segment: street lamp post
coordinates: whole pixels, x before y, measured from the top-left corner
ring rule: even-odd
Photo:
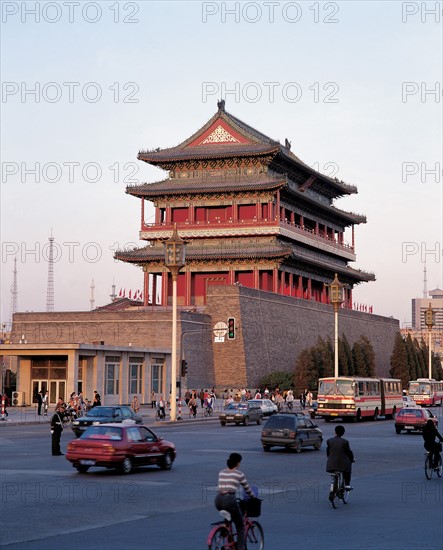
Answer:
[[[428,344],[429,350],[429,379],[433,378],[432,377],[432,349],[431,351],[432,345],[432,329],[435,324],[435,319],[434,312],[431,306],[431,303],[429,303],[429,307],[425,312],[425,323],[428,329],[429,333],[429,346]]]
[[[172,341],[171,364],[171,396],[170,421],[177,421],[176,412],[176,392],[177,370],[177,280],[179,271],[185,266],[186,242],[178,236],[176,225],[174,223],[174,229],[171,237],[164,242],[165,248],[165,265],[171,273],[173,286],[172,321]]]
[[[330,301],[334,307],[334,322],[335,326],[334,339],[334,376],[337,377],[339,376],[338,360],[338,311],[340,306],[344,301],[344,292],[343,290],[345,285],[339,282],[337,273],[336,272],[334,280],[331,284],[327,285],[330,291]]]

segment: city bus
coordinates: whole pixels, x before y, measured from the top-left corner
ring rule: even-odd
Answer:
[[[418,404],[424,406],[429,406],[442,405],[443,399],[443,381],[436,381],[435,379],[423,378],[418,378],[417,380],[409,382],[409,396]]]
[[[318,406],[316,415],[321,417],[327,422],[335,418],[349,418],[355,421],[359,421],[363,418],[371,418],[375,420],[381,416],[386,417],[393,417],[398,409],[402,409],[402,388],[400,379],[353,377],[340,376],[342,377],[328,377],[319,379],[319,383],[317,400]]]

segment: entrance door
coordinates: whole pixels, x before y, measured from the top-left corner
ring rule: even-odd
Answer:
[[[51,380],[49,390],[49,398],[51,404],[56,404],[59,398],[62,398],[64,402],[66,397],[65,394],[65,389],[66,381],[62,380]]]
[[[48,390],[48,381],[46,380],[33,380],[32,383],[32,402],[35,403],[37,402],[38,393],[41,391],[43,396],[45,395],[47,390]]]

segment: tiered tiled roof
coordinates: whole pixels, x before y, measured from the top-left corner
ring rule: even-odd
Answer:
[[[293,172],[299,173],[307,179],[312,176],[316,177],[311,187],[331,198],[357,193],[357,188],[334,178],[322,174],[303,162],[291,151],[288,143],[284,146],[279,142],[270,138],[224,110],[224,102],[219,102],[219,108],[212,118],[188,139],[176,146],[171,148],[140,151],[138,155],[139,160],[170,170],[172,164],[182,161],[206,161],[230,158],[268,156],[272,157],[271,165],[278,171],[289,175]]]

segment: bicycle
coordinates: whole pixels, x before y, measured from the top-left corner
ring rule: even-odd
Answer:
[[[250,519],[250,515],[256,517],[260,516],[260,511],[261,499],[241,500],[237,499],[244,514],[243,518],[245,534],[245,543],[248,549],[264,550],[264,534],[262,526],[258,521]],[[237,548],[236,543],[237,536],[235,530],[235,526],[231,520],[231,514],[225,510],[218,511],[225,520],[210,524],[213,526],[208,536],[207,542],[208,550],[234,550]]]
[[[424,455],[426,456],[425,463],[425,474],[427,479],[430,480],[432,477],[432,473],[435,471],[438,477],[442,477],[443,468],[441,455],[439,458],[436,465],[432,464],[431,457],[431,452],[430,454],[429,452]]]
[[[209,417],[212,416],[214,411],[212,406],[205,406],[204,409],[204,415],[205,417]]]
[[[330,488],[329,499],[334,509],[338,508],[339,499],[343,501],[343,504],[347,504],[349,499],[350,491],[346,489],[344,479],[343,472],[336,471],[331,474],[331,483]]]

